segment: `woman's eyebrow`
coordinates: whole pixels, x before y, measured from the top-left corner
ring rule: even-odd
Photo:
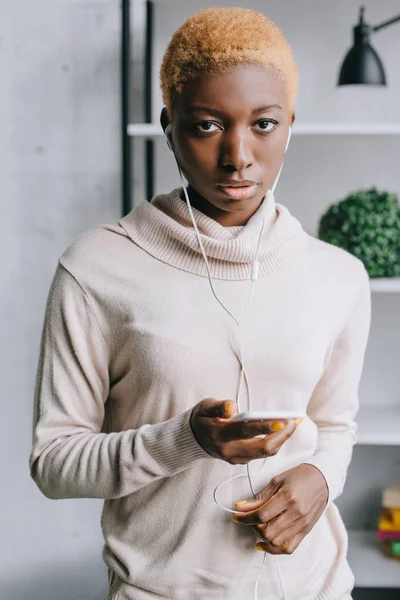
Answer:
[[[272,105],[267,105],[261,106],[253,110],[253,113],[255,113],[267,111],[273,108],[277,108],[282,110],[282,106],[278,104],[270,104]]]
[[[209,107],[197,105],[192,105],[187,108],[187,113],[198,112],[203,112],[216,115],[217,116],[222,116],[224,115],[223,111]],[[278,104],[272,104],[268,105],[264,105],[254,109],[252,112],[252,114],[263,112],[265,112],[274,108],[281,109],[282,111],[282,106]]]

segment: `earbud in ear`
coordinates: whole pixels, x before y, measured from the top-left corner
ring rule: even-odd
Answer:
[[[172,126],[173,125],[169,124],[168,125],[164,131],[164,132],[166,139],[168,148],[172,151],[173,151],[172,144]]]
[[[286,153],[286,152],[288,148],[291,137],[292,132],[292,128],[293,127],[289,126],[289,130],[288,137],[284,153]]]

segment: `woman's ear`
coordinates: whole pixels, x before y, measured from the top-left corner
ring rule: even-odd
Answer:
[[[168,113],[166,107],[163,107],[161,111],[160,118],[160,122],[164,133],[166,128],[170,122],[168,115]]]

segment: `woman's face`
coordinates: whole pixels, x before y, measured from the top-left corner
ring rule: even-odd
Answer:
[[[273,71],[253,65],[244,65],[228,69],[216,75],[203,75],[187,85],[181,95],[176,99],[174,107],[172,140],[175,154],[189,184],[189,193],[194,206],[225,226],[244,225],[259,207],[266,193],[272,186],[283,160],[289,126],[292,122],[289,112],[284,85]],[[237,183],[245,181],[255,182],[244,187],[228,187],[230,182]]]

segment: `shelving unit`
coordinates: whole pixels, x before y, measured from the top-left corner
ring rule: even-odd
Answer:
[[[380,551],[375,532],[373,531],[349,531],[349,544],[348,559],[355,576],[355,582],[357,587],[370,588],[400,588],[400,564],[398,561],[386,558]]]
[[[372,445],[395,446],[400,446],[400,408],[386,407],[361,407],[357,417],[357,421],[359,428],[357,436],[357,443],[361,445]]]
[[[391,589],[399,588],[398,595],[400,600],[400,562],[386,558],[381,554],[375,531],[358,531],[350,530],[348,559],[355,576],[355,586],[361,588]],[[151,0],[146,0],[147,13],[146,22],[145,88],[146,123],[133,123],[126,117],[122,124],[122,135],[125,142],[125,147],[129,149],[129,140],[140,139],[145,141],[146,148],[145,175],[147,200],[152,197],[152,184],[155,172],[154,153],[155,140],[163,135],[161,125],[154,121],[154,117],[151,113],[151,73],[153,22],[153,4]],[[358,427],[357,444],[361,446],[373,446],[400,447],[400,407],[381,407],[378,399],[377,406],[362,406],[357,417]],[[400,136],[400,122],[386,123],[325,123],[302,123],[296,121],[293,130],[293,136]],[[398,278],[370,279],[371,293],[400,294],[400,277]],[[125,197],[125,207],[130,203]],[[129,0],[123,1],[129,4]]]
[[[400,293],[400,278],[378,278],[376,279],[371,279],[370,282],[371,292],[393,293]]]

